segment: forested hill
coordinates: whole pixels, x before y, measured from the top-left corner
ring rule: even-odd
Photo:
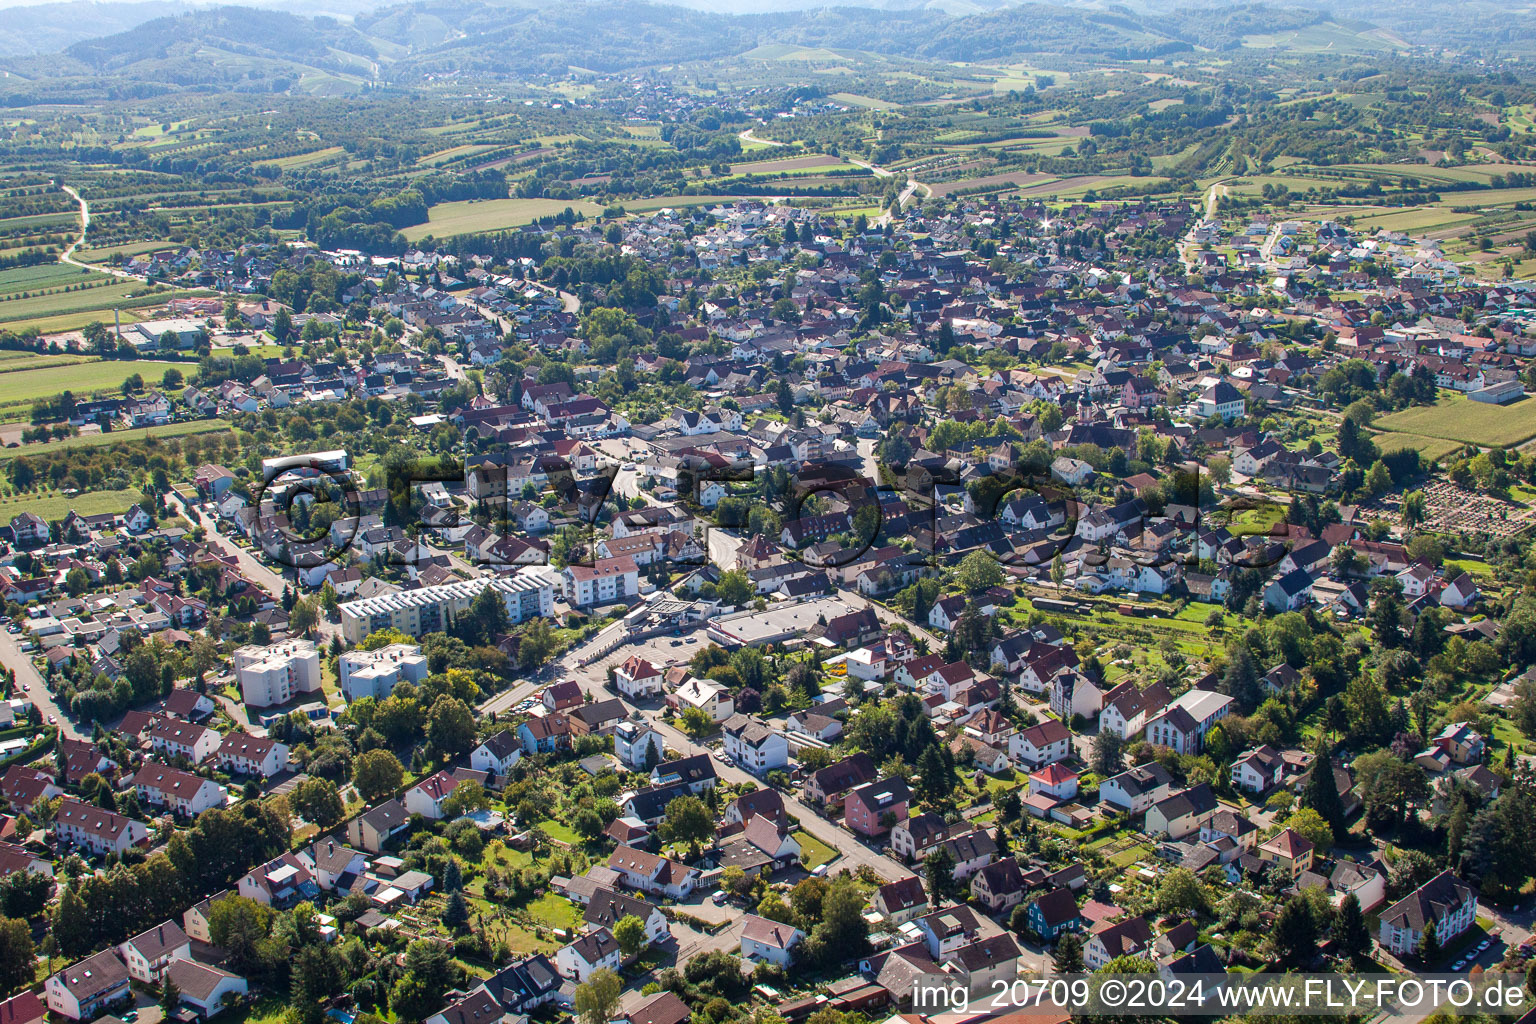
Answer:
[[[312,68],[406,87],[433,73],[503,78],[565,74],[571,67],[610,72],[739,54],[768,43],[810,45],[946,61],[984,59],[1035,53],[1092,54],[1101,59],[1131,59],[1203,48],[1218,50],[1238,45],[1243,33],[1304,25],[1325,17],[1317,11],[1253,4],[1156,16],[1031,2],[958,18],[931,7],[892,10],[847,6],[758,15],[714,14],[667,4],[609,1],[514,4],[451,0],[421,0],[360,15],[353,24],[244,7],[220,7],[152,20],[120,33],[70,45],[62,57],[21,59],[9,65],[25,77],[45,79],[111,77],[185,87],[223,85],[239,88],[255,59],[301,74]]]

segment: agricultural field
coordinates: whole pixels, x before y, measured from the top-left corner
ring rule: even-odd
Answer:
[[[1527,397],[1505,406],[1489,405],[1457,397],[1444,399],[1434,405],[1411,408],[1376,419],[1372,425],[1379,430],[1484,446],[1516,446],[1536,437],[1536,398]]]
[[[233,427],[229,421],[220,419],[204,419],[183,422],[157,427],[136,428],[100,433],[82,434],[59,441],[41,442],[12,447],[0,448],[0,461],[6,461],[21,456],[29,456],[52,452],[67,448],[90,447],[143,439],[152,436],[159,438],[176,437],[228,431]]]
[[[51,522],[63,518],[71,511],[84,515],[90,515],[125,512],[133,503],[143,500],[143,492],[133,487],[119,490],[89,491],[70,496],[57,491],[31,492],[0,497],[0,518],[7,522],[20,512],[31,511]]]
[[[212,294],[206,291],[173,291],[131,280],[55,264],[0,271],[0,328],[16,331],[35,326],[41,333],[78,329],[93,320],[112,321],[112,311],[161,305],[175,297]]]
[[[852,165],[837,157],[820,154],[811,154],[778,159],[769,159],[733,164],[730,169],[731,176],[736,177],[824,173],[830,170],[854,169]]]
[[[25,418],[33,402],[69,390],[79,396],[86,396],[96,392],[118,393],[124,380],[132,374],[139,374],[148,386],[157,386],[166,368],[176,368],[185,374],[196,367],[191,364],[151,360],[94,360],[78,359],[70,363],[12,367],[17,360],[0,360],[0,421]],[[60,371],[60,365],[68,365],[67,371]]]
[[[522,226],[547,216],[557,215],[569,208],[590,218],[601,215],[603,208],[594,203],[578,200],[520,199],[465,201],[439,204],[430,208],[428,222],[406,228],[403,233],[409,241],[416,241],[430,235],[438,238]]]
[[[1431,460],[1442,459],[1460,448],[1462,443],[1442,438],[1428,437],[1415,434],[1391,431],[1384,431],[1372,435],[1379,450],[1383,452],[1389,452],[1405,448],[1415,449],[1425,458]]]
[[[21,293],[55,289],[85,283],[96,283],[112,279],[108,277],[65,264],[49,263],[0,271],[0,303],[18,297]]]

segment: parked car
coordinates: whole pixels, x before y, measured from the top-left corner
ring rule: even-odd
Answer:
[[[724,905],[727,899],[727,894],[722,890],[716,890],[710,898],[713,903],[718,906]]]

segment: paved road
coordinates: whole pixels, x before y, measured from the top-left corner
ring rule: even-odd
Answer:
[[[283,589],[288,586],[297,586],[296,581],[275,570],[254,556],[249,549],[240,546],[221,533],[216,518],[204,515],[200,510],[184,501],[179,494],[172,492],[166,496],[167,504],[175,507],[177,511],[195,525],[202,525],[206,532],[206,543],[236,558],[241,572],[275,598],[280,599]],[[329,643],[331,636],[340,633],[340,625],[325,621],[323,617],[316,628],[319,643]]]
[[[506,711],[530,696],[535,690],[561,679],[572,679],[595,699],[608,699],[616,695],[606,688],[606,665],[623,660],[629,653],[622,648],[584,668],[578,665],[583,652],[610,639],[623,625],[615,622],[583,646],[567,652],[539,678],[524,681],[482,703],[479,709],[481,714]],[[914,873],[893,859],[862,843],[846,830],[822,817],[792,794],[783,794],[786,810],[799,820],[802,829],[843,854],[834,867],[870,866],[883,878],[894,880]],[[660,708],[652,702],[640,708],[672,749],[686,756],[709,753],[708,748],[695,742],[684,733],[660,720]],[[727,782],[761,784],[761,780],[739,768],[716,761],[716,773]],[[633,711],[637,706],[626,700],[625,705]]]
[[[84,263],[74,258],[74,253],[86,242],[90,221],[90,211],[87,201],[72,187],[60,184],[60,188],[76,200],[79,205],[81,225],[80,235],[59,256],[60,263],[107,274],[126,279],[137,281],[141,279],[124,271],[104,265],[100,266]]]
[[[786,143],[755,137],[754,130],[750,128],[739,133],[739,137],[743,142],[757,144],[775,148],[787,145]]]
[[[88,739],[90,734],[81,730],[55,701],[48,689],[41,674],[37,671],[29,656],[20,650],[21,635],[0,630],[0,663],[7,668],[14,670],[18,686],[26,685],[25,695],[39,709],[45,723],[51,717],[56,719],[56,725],[69,737],[77,739]]]

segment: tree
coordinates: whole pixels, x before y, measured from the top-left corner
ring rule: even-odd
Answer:
[[[622,984],[617,974],[606,968],[599,968],[590,974],[586,982],[577,986],[573,998],[573,1005],[583,1024],[604,1024],[612,1018],[619,1005]]]
[[[1155,905],[1160,913],[1170,916],[1193,916],[1207,907],[1208,899],[1203,886],[1193,872],[1184,868],[1174,868],[1166,873],[1159,886],[1155,899]]]
[[[638,916],[626,915],[615,924],[612,933],[625,957],[633,957],[646,947],[647,941],[645,924]]]
[[[1285,821],[1285,827],[1293,830],[1312,842],[1318,856],[1325,856],[1335,843],[1335,836],[1330,826],[1317,811],[1310,808],[1302,808],[1292,813]]]
[[[427,737],[441,752],[451,757],[458,757],[468,752],[475,745],[476,733],[474,715],[466,703],[458,698],[446,694],[438,697],[431,707],[427,717]]]
[[[323,829],[331,827],[344,817],[345,809],[335,784],[331,780],[309,777],[298,783],[288,795],[289,808],[305,820]]]
[[[1312,809],[1328,824],[1335,838],[1346,832],[1344,810],[1334,777],[1332,761],[1327,752],[1326,744],[1321,743],[1300,795],[1301,806]]]
[[[1334,933],[1336,944],[1342,953],[1349,956],[1357,969],[1363,966],[1371,947],[1371,936],[1358,899],[1352,891],[1346,895],[1340,906]]]
[[[94,929],[88,909],[73,884],[65,888],[54,911],[52,922],[52,933],[63,955],[73,958],[81,956],[94,947],[95,941]]]
[[[1277,958],[1282,965],[1296,967],[1308,965],[1317,957],[1318,928],[1309,903],[1305,895],[1298,893],[1285,902],[1276,918],[1271,940]]]
[[[704,842],[713,836],[715,829],[713,815],[699,798],[692,796],[679,796],[666,805],[666,815],[660,827],[660,834],[663,840],[673,843],[688,843],[697,851]]]
[[[1085,967],[1082,951],[1082,940],[1076,933],[1068,931],[1061,934],[1057,940],[1052,956],[1053,965],[1057,974],[1065,974],[1084,973]]]
[[[684,709],[680,717],[681,728],[692,738],[697,739],[714,731],[716,727],[714,720],[708,712],[698,707],[690,706]]]
[[[1123,741],[1117,734],[1102,728],[1093,741],[1091,752],[1090,765],[1095,772],[1106,777],[1119,773],[1123,767]]]
[[[979,550],[966,555],[961,561],[956,570],[955,577],[957,583],[970,593],[976,593],[1001,584],[1004,578],[1003,571],[997,560],[985,551]]]
[[[734,606],[742,606],[751,601],[755,591],[745,571],[737,569],[722,573],[716,584],[716,595],[723,604]]]
[[[481,783],[473,780],[466,780],[458,783],[442,803],[442,808],[445,819],[452,821],[466,814],[487,809],[491,806],[491,798]]]
[[[89,575],[85,569],[77,566],[68,571],[65,578],[65,586],[70,596],[76,597],[85,592],[90,587],[90,580]]]
[[[9,993],[24,985],[30,985],[35,979],[36,957],[31,930],[26,921],[10,917],[0,918],[0,991]]]
[[[312,632],[319,623],[319,614],[317,602],[312,598],[304,598],[297,601],[289,612],[289,628],[291,632],[306,636]]]
[[[1439,960],[1441,953],[1441,944],[1438,938],[1436,923],[1432,920],[1426,924],[1418,951],[1419,957],[1426,965]]]
[[[275,915],[271,908],[245,897],[229,896],[213,903],[208,912],[210,936],[214,945],[229,951],[232,964],[247,970],[259,962],[258,950],[270,934]]]
[[[51,876],[22,870],[0,880],[0,916],[27,919],[43,912],[46,908],[53,891],[53,882]],[[19,834],[30,830],[31,825],[24,816],[17,819]]]
[[[1377,751],[1357,757],[1354,764],[1357,791],[1360,796],[1368,819],[1379,822],[1403,821],[1406,817],[1409,807],[1417,804],[1430,794],[1425,769],[1416,763],[1402,761],[1389,751]]]
[[[945,847],[941,846],[926,857],[924,861],[924,873],[932,906],[939,906],[958,889],[954,879],[954,864],[952,856]]]
[[[867,947],[868,926],[863,916],[865,897],[859,883],[849,876],[841,876],[821,891],[812,886],[805,899],[796,900],[797,906],[804,906],[809,910],[816,894],[820,893],[820,921],[812,929],[806,943],[807,955],[823,968],[863,954]]]
[[[451,931],[458,932],[465,928],[469,922],[469,914],[467,904],[461,891],[455,890],[450,893],[442,917],[443,924]]]
[[[178,987],[167,972],[163,977],[160,997],[158,1004],[165,1020],[171,1019],[179,1008],[181,1000],[181,993]]]
[[[363,752],[353,762],[352,781],[365,800],[371,803],[389,794],[399,787],[403,779],[404,771],[400,761],[389,751],[381,748]]]

